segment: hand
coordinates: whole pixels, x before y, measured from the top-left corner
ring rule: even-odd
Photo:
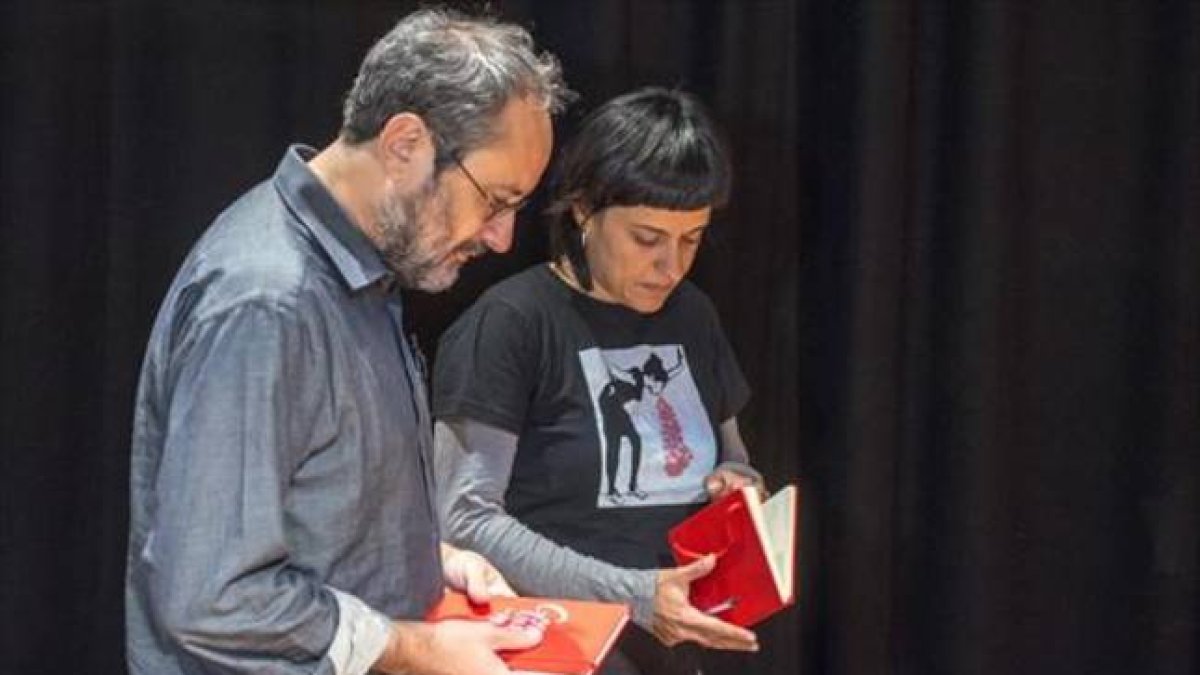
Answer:
[[[497,655],[495,651],[529,649],[542,641],[543,631],[535,629],[522,629],[498,626],[486,621],[446,620],[434,623],[398,622],[393,624],[392,637],[384,653],[372,669],[384,673],[403,673],[407,675],[501,675],[511,672]]]
[[[693,641],[707,648],[740,651],[758,651],[757,636],[750,631],[702,612],[689,603],[690,582],[709,574],[716,565],[716,556],[708,555],[685,566],[660,570],[658,574],[652,631],[658,639],[668,646],[688,641]]]
[[[748,475],[726,468],[718,468],[705,478],[704,484],[710,499],[714,501],[731,493],[745,486],[752,485],[756,486],[760,489],[765,489],[760,481]]]
[[[512,597],[516,594],[496,568],[482,556],[472,551],[459,549],[443,544],[443,576],[446,583],[454,589],[465,592],[472,602],[482,604],[489,602],[492,597]]]

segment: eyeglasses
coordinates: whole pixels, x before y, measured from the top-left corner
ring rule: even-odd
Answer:
[[[509,211],[516,213],[528,203],[529,195],[514,202],[504,202],[487,191],[465,166],[456,154],[449,154],[450,158],[458,168],[467,178],[483,198],[488,205],[485,222],[493,220]]]

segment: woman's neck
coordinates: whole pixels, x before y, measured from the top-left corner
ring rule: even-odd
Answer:
[[[605,291],[593,276],[591,280],[591,288],[584,288],[575,272],[574,267],[566,257],[562,256],[549,262],[548,265],[551,271],[571,289],[588,297],[598,302],[610,305],[624,306],[630,309],[627,305]]]

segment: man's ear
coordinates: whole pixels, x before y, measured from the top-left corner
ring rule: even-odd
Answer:
[[[431,131],[420,116],[410,112],[403,112],[392,116],[384,125],[378,136],[378,144],[384,165],[390,171],[405,173],[411,173],[415,167],[431,165],[434,152],[434,147]]]

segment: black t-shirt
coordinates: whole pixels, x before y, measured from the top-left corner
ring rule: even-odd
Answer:
[[[434,414],[441,419],[468,418],[517,434],[518,447],[505,500],[506,510],[537,533],[577,551],[626,567],[649,569],[671,564],[665,531],[707,501],[702,481],[719,459],[719,424],[738,413],[750,392],[709,299],[689,281],[682,282],[659,311],[646,316],[620,305],[600,302],[570,288],[545,265],[539,265],[493,286],[445,332],[440,342],[434,377]]]

